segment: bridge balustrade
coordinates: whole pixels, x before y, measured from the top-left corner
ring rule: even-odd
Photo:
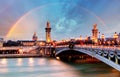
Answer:
[[[120,59],[120,50],[116,50],[116,54],[115,54],[118,59]]]
[[[91,45],[91,48],[89,47],[86,49],[91,52],[95,55],[96,54],[97,54],[115,63],[116,64],[120,65],[120,50],[118,50],[119,48],[113,47],[98,47],[100,46],[96,47],[92,47]],[[84,47],[81,48],[84,49],[85,49],[85,51],[87,46]],[[120,71],[120,66],[116,68],[119,68]],[[93,53],[94,51],[96,53]],[[117,50],[116,50],[116,49],[117,49]]]
[[[118,62],[116,61],[120,60],[120,50],[117,50],[116,52],[115,48],[111,47],[110,48],[108,47],[104,47],[106,48],[102,47],[102,49],[90,46],[92,47],[90,48],[89,46],[87,50],[91,51],[89,52],[94,52],[99,55],[104,57],[118,64]],[[86,46],[84,47],[81,48],[86,50]],[[119,64],[120,64],[120,63],[119,62]]]
[[[108,50],[104,50],[103,55],[104,57],[108,58],[108,55],[109,51]]]

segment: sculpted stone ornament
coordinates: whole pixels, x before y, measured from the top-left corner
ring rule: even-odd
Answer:
[[[94,24],[93,28],[96,29],[97,29],[97,24]]]

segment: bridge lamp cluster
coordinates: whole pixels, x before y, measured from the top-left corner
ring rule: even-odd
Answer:
[[[56,57],[56,59],[60,60],[60,57]]]
[[[19,53],[23,53],[23,49],[19,49],[19,51],[18,49]]]
[[[43,46],[45,44],[42,42],[40,42],[40,46]]]
[[[7,48],[3,47],[2,49],[5,50]]]

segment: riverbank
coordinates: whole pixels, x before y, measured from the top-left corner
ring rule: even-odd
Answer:
[[[43,57],[39,54],[0,54],[0,58],[22,58],[35,57]]]

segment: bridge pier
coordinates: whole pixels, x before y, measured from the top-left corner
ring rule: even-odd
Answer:
[[[41,47],[39,53],[39,55],[40,53],[42,57],[54,57],[55,55],[55,48],[49,47]]]

